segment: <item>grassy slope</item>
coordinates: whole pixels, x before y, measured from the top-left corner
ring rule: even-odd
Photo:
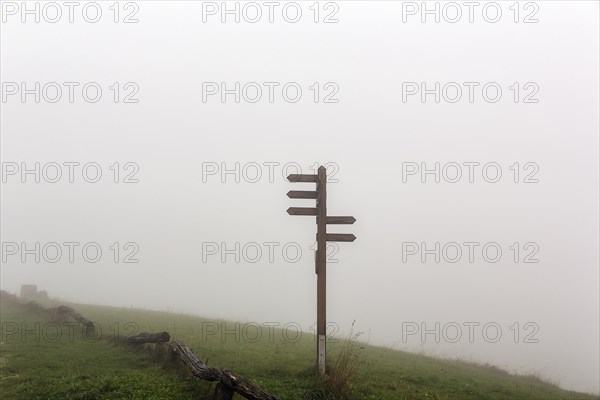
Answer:
[[[83,340],[78,328],[71,340],[66,327],[60,340],[54,343],[42,337],[38,343],[32,333],[26,336],[5,334],[12,324],[26,322],[29,329],[34,328],[36,320],[40,322],[40,332],[48,326],[47,337],[53,339],[56,325],[45,325],[48,321],[5,302],[1,307],[1,322],[4,330],[0,347],[0,399],[178,399],[209,398],[211,384],[186,377],[174,371],[164,369],[146,353],[134,352],[110,344],[104,340]],[[243,340],[242,335],[228,334],[224,339],[218,334],[202,337],[201,332],[208,330],[210,321],[196,317],[169,313],[86,305],[72,305],[78,312],[97,323],[105,334],[113,334],[117,323],[121,334],[131,333],[126,324],[134,321],[139,331],[168,331],[173,339],[182,340],[210,365],[229,368],[243,375],[282,399],[307,399],[314,390],[313,362],[315,350],[314,337],[305,333],[296,343],[284,342],[281,330],[275,330],[272,338],[264,327],[262,337],[256,342]],[[373,346],[364,346],[361,355],[362,362],[354,388],[357,399],[541,399],[597,399],[598,397],[563,390],[534,378],[511,375],[497,369],[462,362],[442,360]],[[340,346],[332,343],[328,347],[332,360]],[[229,331],[236,331],[232,323],[227,323]],[[253,338],[255,331],[248,330],[248,337]]]

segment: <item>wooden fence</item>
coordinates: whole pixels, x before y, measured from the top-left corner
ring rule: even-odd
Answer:
[[[166,361],[171,365],[178,364],[183,365],[194,377],[211,382],[217,382],[213,396],[213,400],[231,400],[235,392],[249,400],[279,400],[276,396],[271,395],[247,379],[226,368],[209,367],[188,347],[179,341],[170,341],[170,336],[168,332],[151,333],[143,332],[133,336],[105,336],[104,338],[127,346],[140,347],[146,344],[156,344],[158,350],[167,345]],[[83,316],[70,307],[64,306],[46,308],[35,302],[22,303],[18,297],[5,291],[0,291],[0,301],[14,303],[25,308],[29,311],[45,315],[51,319],[67,320],[71,318],[81,324],[86,329],[86,335],[91,333],[95,330],[94,323]]]

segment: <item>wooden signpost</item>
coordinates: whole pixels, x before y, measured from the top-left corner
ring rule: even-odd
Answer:
[[[316,199],[316,207],[290,207],[287,211],[288,215],[316,216],[317,232],[316,236],[317,246],[315,261],[315,269],[317,276],[317,354],[318,370],[321,375],[325,375],[326,363],[326,248],[328,241],[345,242],[352,242],[357,238],[351,234],[327,233],[326,224],[353,224],[356,220],[351,216],[327,216],[326,199],[326,185],[327,179],[325,167],[319,166],[317,175],[293,174],[288,176],[289,182],[303,182],[316,183],[316,191],[288,191],[287,196],[293,199]]]

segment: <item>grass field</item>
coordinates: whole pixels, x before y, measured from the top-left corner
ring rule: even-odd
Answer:
[[[15,400],[54,399],[210,399],[212,385],[163,366],[149,351],[131,351],[102,339],[84,338],[80,327],[50,321],[16,304],[4,301],[1,308],[2,337],[0,347],[0,399]],[[211,366],[228,368],[242,375],[281,399],[327,399],[315,378],[314,367],[315,345],[313,336],[305,333],[296,341],[292,336],[285,341],[282,330],[262,328],[262,337],[257,337],[257,329],[252,326],[171,313],[90,305],[68,304],[97,324],[104,335],[127,335],[139,331],[169,331],[172,340],[181,340]],[[533,377],[511,375],[497,368],[456,361],[444,360],[372,346],[359,344],[357,356],[359,360],[356,379],[349,385],[350,393],[343,397],[350,399],[511,399],[599,399],[595,396],[566,391]],[[329,359],[332,364],[344,341],[328,344]]]

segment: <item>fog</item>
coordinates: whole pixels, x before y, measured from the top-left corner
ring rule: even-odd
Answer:
[[[67,301],[174,311],[241,321],[296,323],[309,332],[316,319],[315,217],[287,215],[287,207],[311,207],[315,201],[286,198],[288,190],[314,190],[314,183],[289,183],[284,177],[291,173],[315,174],[315,165],[328,165],[328,215],[353,215],[355,225],[330,225],[327,232],[354,233],[358,240],[332,246],[328,265],[327,318],[344,336],[353,321],[372,345],[493,364],[518,373],[536,373],[569,389],[599,393],[599,139],[599,5],[591,1],[518,3],[518,16],[509,2],[498,2],[502,17],[493,23],[495,7],[484,19],[482,2],[469,23],[468,7],[459,2],[461,20],[441,1],[439,23],[420,9],[422,3],[343,1],[328,4],[297,3],[303,15],[293,24],[295,8],[275,7],[271,24],[267,6],[257,3],[263,18],[254,24],[252,11],[240,3],[240,23],[221,11],[222,3],[141,1],[121,8],[117,23],[109,3],[99,2],[103,17],[96,23],[87,22],[77,8],[70,24],[65,5],[61,21],[50,23],[55,14],[48,8],[38,23],[18,10],[4,8],[1,32],[1,146],[2,168],[1,219],[2,246],[1,289],[17,293],[25,282]],[[88,101],[98,86],[103,92],[97,102]],[[94,82],[85,99],[82,87]],[[129,14],[138,23],[122,23]],[[73,82],[73,102],[66,82]],[[455,342],[456,325],[463,335]]]

